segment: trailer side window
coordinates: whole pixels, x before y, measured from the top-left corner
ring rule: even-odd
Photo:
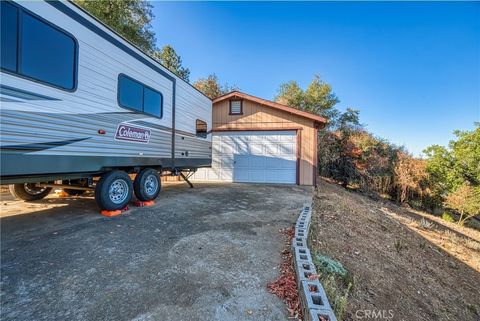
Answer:
[[[1,67],[9,71],[16,72],[17,66],[17,47],[18,25],[18,9],[14,6],[8,2],[2,1],[1,4]]]
[[[143,86],[139,83],[129,78],[122,75],[119,79],[119,101],[121,106],[139,111],[142,111],[143,101]]]
[[[204,121],[197,119],[196,122],[196,135],[199,137],[206,138],[207,136],[207,123]]]
[[[29,14],[24,13],[22,17],[22,31],[20,47],[20,59],[19,72],[24,75],[55,86],[70,90],[74,88],[76,44],[73,38],[50,25],[43,22]]]
[[[143,110],[144,112],[161,118],[162,116],[162,95],[158,92],[151,89],[145,86],[144,91],[144,101]]]
[[[1,69],[41,83],[67,90],[75,90],[76,76],[76,62],[77,44],[75,39],[64,31],[44,20],[30,13],[22,7],[6,1],[1,1]]]
[[[122,107],[145,113],[157,117],[162,118],[162,113],[163,97],[161,93],[125,75],[119,75],[118,88],[118,104]]]

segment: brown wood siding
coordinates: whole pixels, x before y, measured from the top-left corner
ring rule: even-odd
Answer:
[[[297,129],[297,135],[300,135],[300,155],[298,176],[300,185],[315,185],[314,175],[316,164],[317,151],[316,144],[316,131],[314,121],[294,114],[262,105],[258,103],[247,100],[243,101],[243,115],[229,115],[229,101],[225,100],[214,103],[212,116],[213,118],[213,130],[221,131],[226,130],[243,130],[247,129],[252,130],[278,130]]]

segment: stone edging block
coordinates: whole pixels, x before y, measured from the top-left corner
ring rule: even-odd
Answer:
[[[337,321],[329,302],[323,287],[317,278],[310,280],[309,277],[317,274],[307,242],[311,218],[311,204],[305,203],[295,226],[295,235],[292,241],[292,247],[297,283],[297,288],[299,293],[302,310],[305,321],[318,321],[320,320]]]

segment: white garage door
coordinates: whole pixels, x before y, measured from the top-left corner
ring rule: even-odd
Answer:
[[[196,180],[246,182],[271,183],[279,183],[296,184],[296,131],[245,131],[243,132],[225,132],[215,133],[212,139],[212,169],[199,169],[192,179]]]

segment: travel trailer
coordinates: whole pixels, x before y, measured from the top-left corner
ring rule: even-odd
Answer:
[[[71,2],[1,1],[1,85],[0,90],[1,112],[1,184],[10,184],[10,189],[15,196],[25,200],[37,200],[43,198],[56,186],[61,187],[69,194],[78,194],[90,189],[95,189],[95,198],[100,208],[106,210],[124,209],[134,193],[141,202],[156,198],[160,190],[162,173],[178,173],[211,166],[211,100],[156,61],[80,8]],[[129,174],[136,174],[133,183]]]

